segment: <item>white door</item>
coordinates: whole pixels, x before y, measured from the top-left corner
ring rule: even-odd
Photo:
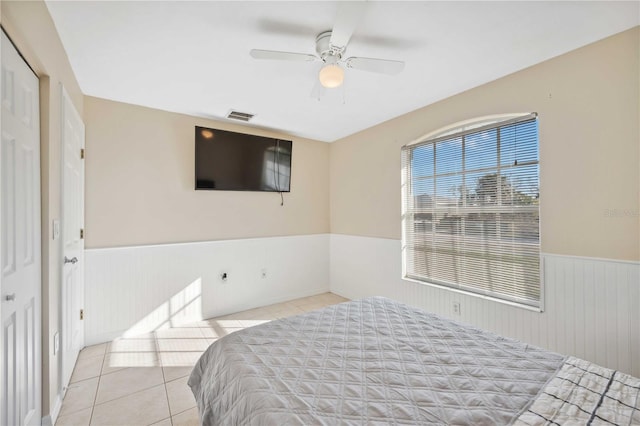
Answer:
[[[68,385],[79,351],[84,347],[84,330],[81,312],[84,304],[84,163],[84,125],[78,113],[65,90],[61,86],[62,98],[62,157],[63,177],[62,200],[62,250],[63,254],[62,301],[62,346],[63,386]]]
[[[1,37],[1,101],[0,198],[1,243],[0,247],[1,269],[0,273],[2,334],[1,364],[1,425],[35,425],[41,422],[41,252],[40,195],[39,83],[37,78],[20,56],[3,31]]]

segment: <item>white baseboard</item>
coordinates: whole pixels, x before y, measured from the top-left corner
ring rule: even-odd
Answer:
[[[60,412],[62,404],[63,396],[57,395],[55,402],[52,408],[51,413],[43,417],[41,421],[42,426],[54,426],[56,422]]]

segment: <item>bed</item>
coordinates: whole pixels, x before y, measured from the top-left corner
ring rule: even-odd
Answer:
[[[206,425],[363,424],[546,424],[565,424],[570,421],[579,424],[640,424],[640,380],[572,357],[568,357],[458,323],[382,297],[374,297],[331,306],[315,311],[245,329],[221,338],[209,347],[196,364],[188,382],[196,399],[202,423]]]

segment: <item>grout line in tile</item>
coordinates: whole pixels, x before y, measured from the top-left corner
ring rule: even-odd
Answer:
[[[172,414],[171,418],[172,417],[185,413],[185,412],[193,409],[194,408],[198,408],[197,403],[195,407],[188,408],[175,414]]]
[[[173,422],[170,403],[169,400],[167,386],[166,379],[164,371],[164,367],[162,365],[162,361],[163,360],[159,359],[160,367],[163,378],[163,384],[165,392],[165,396],[169,413],[169,419],[172,426],[173,426]],[[159,346],[156,338],[155,344],[156,346],[156,350],[159,351]]]
[[[106,372],[101,374],[100,374],[99,378],[100,377],[108,375],[125,370],[132,368],[133,367],[124,367],[122,368],[117,370],[111,371]],[[104,368],[104,365],[103,366]]]
[[[105,348],[105,353],[103,359],[100,370],[100,374],[98,376],[98,381],[95,392],[93,404],[91,407],[91,411],[89,423],[89,426],[91,425],[93,418],[94,409],[96,404],[98,392],[99,391],[102,374],[102,372],[106,358],[106,350]]]
[[[83,355],[82,357],[83,361],[85,359],[92,359],[97,358],[102,356],[103,358],[106,354],[106,351],[105,354],[87,355]],[[79,352],[78,356],[78,360],[80,360],[82,353],[83,352]]]
[[[152,426],[156,424],[164,421],[168,419],[172,425],[173,426],[172,419],[171,421],[171,416],[170,416],[166,418],[165,418],[153,423],[153,424],[149,425]]]
[[[141,389],[129,394],[120,396],[106,401],[104,401],[98,404],[94,404],[94,407],[99,405],[103,405],[114,401],[120,399],[132,396],[141,392],[146,391],[155,387],[157,387],[165,383],[160,383],[162,384],[157,384],[149,386],[145,388]]]
[[[188,376],[190,375],[185,375],[187,376],[183,376],[175,378],[165,382],[165,384],[167,383],[171,383],[175,381],[183,379]]]
[[[93,408],[110,403],[114,401],[122,399],[131,397],[140,393],[159,386],[163,385],[163,383],[161,384],[157,384],[141,389],[129,394],[125,395],[99,403],[100,404],[95,404]]]
[[[66,389],[65,394],[63,398],[63,404],[65,400],[67,393],[72,385],[80,384],[80,383],[98,378],[98,382],[99,380],[99,376],[95,376],[97,377],[93,377],[85,379],[75,382],[72,383],[70,382]],[[64,414],[64,416],[71,415],[76,413],[93,407],[93,403],[91,406],[87,406],[83,408],[79,408],[73,411],[69,411],[68,413]],[[96,394],[97,392],[97,386],[96,388]],[[94,403],[95,401],[95,396],[94,398]]]

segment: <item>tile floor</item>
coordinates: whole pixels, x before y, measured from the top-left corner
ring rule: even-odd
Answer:
[[[195,400],[187,384],[187,380],[193,365],[208,346],[220,337],[241,329],[277,319],[295,315],[348,300],[331,293],[318,295],[294,300],[169,329],[158,330],[150,334],[118,339],[108,343],[87,347],[81,351],[77,362],[55,426],[74,425],[199,425],[199,420]]]

